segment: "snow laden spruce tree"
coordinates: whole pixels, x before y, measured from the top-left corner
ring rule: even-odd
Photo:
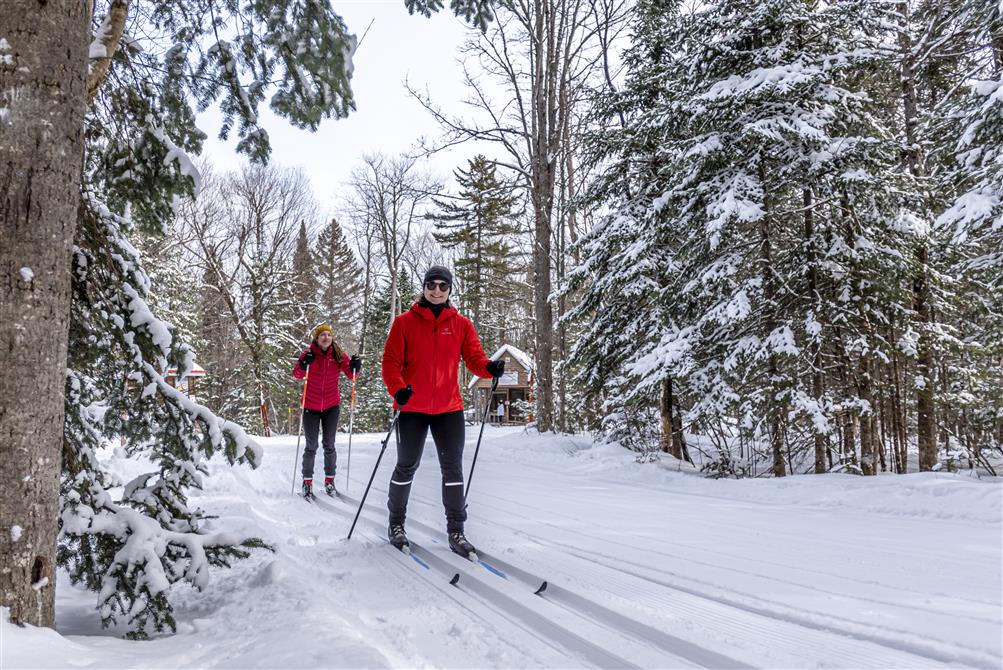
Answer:
[[[881,128],[869,116],[857,73],[880,58],[863,27],[878,19],[866,3],[819,4],[797,0],[775,0],[759,3],[723,0],[691,10],[673,2],[640,2],[624,90],[603,100],[598,109],[608,119],[623,115],[624,125],[604,124],[590,138],[593,160],[610,164],[590,188],[588,200],[610,212],[581,242],[583,262],[571,275],[569,289],[583,291],[583,301],[573,316],[587,316],[592,322],[572,354],[595,363],[583,366],[582,382],[605,398],[612,422],[606,432],[629,435],[630,416],[659,405],[664,434],[677,432],[674,398],[684,394],[689,400],[688,419],[709,433],[767,443],[774,475],[782,476],[791,469],[789,442],[800,436],[815,443],[817,467],[825,462],[834,415],[868,414],[868,400],[858,383],[827,389],[821,385],[823,342],[838,341],[827,356],[866,379],[867,360],[887,345],[868,326],[880,317],[868,292],[868,276],[898,272],[895,233],[886,226],[896,200],[874,176],[888,158]]]
[[[959,188],[956,196],[935,223],[950,240],[959,295],[956,345],[959,355],[952,365],[949,407],[952,415],[947,421],[951,434],[965,440],[966,451],[992,472],[982,450],[1003,446],[1003,421],[999,400],[1003,395],[1003,377],[999,373],[999,364],[1003,357],[1003,305],[998,298],[1003,292],[1003,5],[976,1],[959,3],[958,12],[965,34],[970,36],[970,59],[965,65],[977,74],[966,82],[968,90],[954,103],[951,118],[961,124],[960,138],[951,155],[957,160],[952,171]]]
[[[123,622],[139,637],[176,627],[168,597],[170,585],[183,580],[200,589],[207,584],[211,566],[227,566],[264,542],[214,530],[208,513],[190,504],[190,492],[201,487],[209,459],[218,453],[230,463],[259,464],[262,451],[241,429],[187,398],[164,380],[169,366],[184,380],[194,357],[172,329],[147,308],[151,284],[129,235],[164,232],[178,198],[190,197],[199,187],[199,175],[187,155],[199,152],[204,137],[194,124],[193,99],[201,109],[217,101],[224,115],[223,137],[237,126],[240,151],[261,162],[269,156],[268,134],[257,124],[258,107],[272,83],[271,108],[297,125],[314,129],[324,116],[345,116],[353,104],[348,84],[355,41],[325,3],[281,2],[248,5],[238,16],[213,3],[115,2],[95,16],[83,189],[74,244],[61,520],[58,559],[72,579],[96,591],[103,623]],[[149,471],[126,482],[116,481],[98,462],[99,448],[121,442],[124,453],[150,465]]]

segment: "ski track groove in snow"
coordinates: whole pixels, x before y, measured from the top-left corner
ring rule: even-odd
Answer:
[[[726,570],[758,579],[777,581],[810,589],[814,593],[821,593],[838,597],[850,597],[843,592],[827,590],[816,583],[803,584],[789,579],[780,580],[775,577],[734,567],[735,562],[748,558],[715,547],[711,554],[715,556],[727,556],[737,560],[724,564],[711,562],[660,550],[653,550],[621,541],[613,542],[605,537],[589,535],[590,539],[621,547],[629,547],[644,555],[657,556],[675,561],[684,560],[688,563],[701,565],[718,570]],[[856,573],[846,576],[770,560],[770,565],[782,568],[786,571],[796,571],[859,584],[866,584],[874,589],[887,590],[894,596],[908,592],[924,599],[932,594],[928,591],[921,591],[898,585],[893,588],[884,583],[857,577]],[[935,592],[938,598],[953,601],[962,607],[969,607],[974,604],[983,606],[990,612],[991,618],[960,612],[952,612],[950,617],[961,617],[979,623],[1001,624],[999,603],[974,598],[960,599],[948,593]],[[504,513],[508,516],[516,516],[567,533],[567,527],[540,521],[535,517],[527,516],[489,502],[485,506]],[[856,600],[886,606],[890,605],[889,601],[858,595],[851,596]],[[847,547],[862,546],[845,540],[831,545],[845,551]],[[513,505],[523,505],[521,503],[489,494],[483,494]],[[508,525],[509,530],[526,535],[523,531]],[[430,506],[435,506],[429,501],[422,499],[421,503]],[[943,612],[931,610],[931,614],[943,616]],[[771,536],[776,537],[782,534],[771,531]],[[923,609],[922,604],[918,603],[912,607]],[[886,547],[882,547],[886,553],[893,553]],[[692,551],[700,548],[687,547]],[[859,572],[865,572],[866,565]],[[914,559],[914,555],[909,555],[910,560]]]
[[[831,649],[854,667],[939,667],[944,663],[960,662],[977,667],[993,666],[1000,660],[991,653],[973,652],[963,647],[942,641],[931,642],[899,629],[884,628],[885,634],[877,635],[867,632],[869,626],[831,615],[797,608],[748,594],[734,592],[743,598],[717,594],[665,580],[657,575],[681,576],[622,558],[582,549],[574,541],[560,542],[540,537],[511,526],[505,526],[512,532],[545,546],[551,546],[564,555],[570,554],[581,559],[583,564],[575,567],[576,574],[594,573],[588,582],[573,578],[583,587],[611,583],[610,570],[644,581],[636,586],[619,584],[628,595],[614,594],[624,602],[636,606],[639,601],[646,601],[654,614],[681,609],[678,595],[659,596],[651,590],[651,583],[729,608],[740,610],[767,620],[757,623],[740,621],[726,615],[714,614],[698,604],[684,607],[692,621],[704,624],[707,616],[724,622],[722,633],[744,627],[757,639],[775,640],[770,645],[779,648],[790,646],[793,653],[806,643],[804,631],[777,630],[779,624],[787,624],[829,634],[816,642]],[[694,563],[693,559],[662,552],[648,552],[637,546],[641,554],[656,553],[667,558]],[[434,509],[436,504],[412,492],[410,500]],[[581,535],[554,524],[542,523],[566,536]],[[717,590],[713,585],[688,576],[682,579]],[[870,646],[877,645],[894,653],[890,657]],[[506,509],[494,507],[506,514],[532,519]],[[732,567],[709,564],[715,568],[745,573]],[[607,571],[594,570],[596,563],[603,565]],[[634,571],[620,567],[625,563],[634,566]],[[605,538],[592,537],[591,539],[614,544]],[[949,651],[939,650],[938,645],[949,646]],[[869,600],[858,596],[848,596],[864,601]],[[857,641],[849,644],[839,638]],[[746,573],[760,578],[767,577],[753,573]],[[425,525],[418,522],[408,520],[410,524]],[[521,506],[519,502],[500,499]],[[859,649],[861,641],[868,648]],[[792,646],[786,640],[796,640]],[[885,605],[885,601],[873,601]]]
[[[485,491],[479,491],[478,496],[484,496],[505,503],[506,507],[500,507],[496,505],[485,505],[508,514],[519,514],[511,510],[513,506],[536,512],[536,508],[524,502],[507,498]],[[796,533],[787,531],[782,528],[772,527],[770,531],[771,538],[778,540],[783,537],[794,541],[801,539]],[[845,538],[829,540],[825,538],[813,538],[815,544],[826,544],[836,549],[845,549],[848,545]],[[896,549],[885,547],[885,551],[889,553],[896,552],[905,559],[913,559],[910,548]],[[532,519],[536,522],[560,529],[564,526],[540,520],[535,516],[520,515],[524,518]],[[716,499],[734,505],[739,504],[746,505],[747,501],[716,497]],[[953,558],[954,554],[947,550],[944,554],[930,555],[931,558],[942,559]],[[624,543],[620,545],[651,553],[650,548]],[[582,518],[566,515],[561,515],[571,523],[580,523]],[[736,524],[731,530],[735,532],[749,532],[748,528]],[[670,495],[675,495],[701,497],[687,492],[672,491]],[[754,502],[750,503],[770,509],[776,507],[767,503]],[[616,532],[616,528],[596,524],[596,528],[604,528],[611,531]],[[553,517],[560,514],[554,510],[550,510],[549,515]],[[480,497],[477,504],[484,504]],[[924,590],[923,594],[928,595]]]
[[[540,638],[547,646],[524,645],[526,633],[534,633],[500,619],[486,607],[470,607],[469,600],[434,574],[429,574],[409,557],[384,550],[389,544],[384,539],[358,538],[363,526],[362,519],[351,544],[344,543],[348,524],[331,524],[332,519],[341,513],[340,507],[325,497],[311,503],[289,494],[287,482],[260,497],[261,504],[253,506],[255,516],[269,515],[276,524],[290,529],[298,552],[284,552],[295,571],[313,575],[317,584],[338,584],[336,573],[345,573],[345,554],[361,555],[368,565],[375,566],[387,591],[412,604],[403,609],[413,613],[417,602],[419,615],[428,614],[428,624],[419,618],[398,619],[395,609],[374,615],[368,608],[358,608],[366,614],[361,618],[349,610],[348,615],[361,640],[372,644],[376,635],[388,642],[379,646],[391,667],[463,667],[464,659],[484,657],[484,639],[491,639],[488,661],[497,667],[552,667],[567,656],[567,652]],[[437,629],[434,637],[414,633],[430,626],[438,626],[443,618],[446,627]],[[330,660],[304,658],[307,665],[330,666]],[[220,665],[220,659],[183,664],[197,666]],[[336,596],[331,608],[341,613],[343,605]],[[437,641],[431,649],[420,645],[423,639]],[[250,667],[246,660],[241,664],[228,664],[233,667]],[[461,647],[443,650],[443,643]],[[447,599],[450,605],[444,608],[439,599]],[[507,652],[500,652],[496,647],[507,646]],[[273,490],[284,490],[285,494],[275,494]],[[290,667],[287,663],[269,667]],[[371,660],[361,667],[374,666]],[[338,570],[330,567],[340,563]]]
[[[458,587],[460,591],[473,596],[489,608],[539,639],[541,632],[545,634],[545,641],[551,645],[557,645],[601,668],[637,668],[641,667],[577,634],[527,605],[518,601],[482,580],[471,562],[455,555],[446,547],[443,552],[434,552],[409,537],[412,552],[433,568],[442,579],[442,589],[455,589],[447,584],[451,575],[458,571],[462,574]],[[354,517],[350,510],[318,501],[322,507],[347,519]],[[381,523],[363,513],[359,520],[370,528],[381,528]],[[344,502],[355,502],[346,496],[341,496]]]
[[[700,565],[717,570],[725,570],[753,578],[809,588],[815,593],[842,598],[852,598],[861,602],[886,606],[892,605],[889,601],[858,595],[849,596],[844,592],[829,590],[817,584],[805,584],[783,580],[764,574],[734,567],[734,562],[748,558],[722,550],[714,550],[714,555],[733,557],[735,561],[726,564],[714,563],[665,551],[645,551],[639,547],[617,542],[617,546],[631,546],[646,555],[668,559],[677,563],[683,561],[691,565]],[[875,589],[898,591],[914,594],[918,596],[928,596],[928,593],[906,588],[892,588],[885,584],[871,580],[855,578],[773,561],[767,561],[769,565],[782,568],[787,571],[795,571],[864,584]],[[999,616],[987,618],[973,614],[961,613],[952,613],[950,617],[966,619],[975,623],[988,623],[999,625],[1003,622]],[[987,601],[975,600],[960,601],[947,594],[935,594],[942,598],[953,600],[964,606],[975,604],[984,606],[994,614],[999,613],[998,606]],[[536,540],[536,536],[509,525],[505,527],[517,534]],[[910,609],[927,609],[929,614],[943,616],[942,612],[930,610],[915,602]],[[610,541],[600,537],[589,535],[590,540],[609,543]],[[698,579],[688,576],[684,579],[698,583],[703,583]],[[552,525],[551,526],[561,532],[568,533],[567,529]],[[430,502],[421,499],[422,504],[433,506]],[[747,597],[759,598],[748,594],[741,594]],[[638,567],[651,567],[637,563]]]
[[[667,633],[614,611],[565,588],[548,581],[547,589],[540,597],[576,616],[586,619],[614,633],[702,667],[725,668],[747,668],[751,667],[727,656]],[[535,575],[496,556],[479,549],[479,557],[522,582],[528,592],[534,592],[544,580],[544,575]],[[436,535],[436,530],[427,524],[412,518],[408,523],[409,527],[417,527],[430,537]],[[358,501],[343,495],[345,500],[358,507]],[[366,511],[376,511],[371,503],[366,506]],[[456,555],[444,548],[451,558]],[[461,563],[469,565],[468,561],[458,558]]]
[[[371,526],[366,532],[373,546],[378,548],[377,554],[382,565],[392,565],[392,569],[402,572],[416,573],[433,589],[453,601],[470,617],[477,620],[488,630],[497,628],[497,621],[489,620],[478,611],[465,603],[463,598],[457,597],[453,586],[444,587],[443,584],[448,584],[445,574],[440,570],[433,569],[430,563],[428,568],[421,566],[410,557],[397,552],[400,556],[389,555],[381,545],[390,546],[388,542],[374,534]],[[510,622],[559,653],[563,651],[546,638],[539,636],[534,629],[521,625],[521,622],[509,620]],[[414,658],[406,660],[402,665],[414,665]],[[499,639],[508,639],[508,636],[499,636]],[[332,513],[340,510],[331,509]],[[410,567],[403,564],[412,563]]]

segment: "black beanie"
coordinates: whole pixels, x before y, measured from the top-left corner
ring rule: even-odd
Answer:
[[[453,276],[449,269],[438,265],[432,265],[427,271],[424,276],[423,285],[431,280],[440,280],[445,281],[451,286],[453,282]]]

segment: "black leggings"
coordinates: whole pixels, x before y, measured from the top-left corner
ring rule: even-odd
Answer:
[[[318,448],[318,435],[322,427],[323,431],[322,441],[324,456],[324,472],[326,477],[335,477],[337,458],[335,446],[336,431],[340,413],[340,406],[335,406],[322,411],[304,409],[302,417],[303,430],[305,437],[305,448],[302,461],[302,474],[304,479],[312,479],[316,452]]]
[[[391,478],[388,503],[391,524],[404,524],[412,480],[420,462],[427,434],[430,428],[435,443],[442,476],[442,498],[447,521],[447,532],[463,532],[466,518],[462,461],[464,442],[465,424],[462,410],[440,414],[429,414],[413,412],[401,412],[398,422],[398,432],[397,463]]]

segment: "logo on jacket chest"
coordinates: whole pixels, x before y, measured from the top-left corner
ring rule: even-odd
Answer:
[[[441,328],[440,333],[442,335],[452,335],[453,333],[450,326],[445,326]]]

